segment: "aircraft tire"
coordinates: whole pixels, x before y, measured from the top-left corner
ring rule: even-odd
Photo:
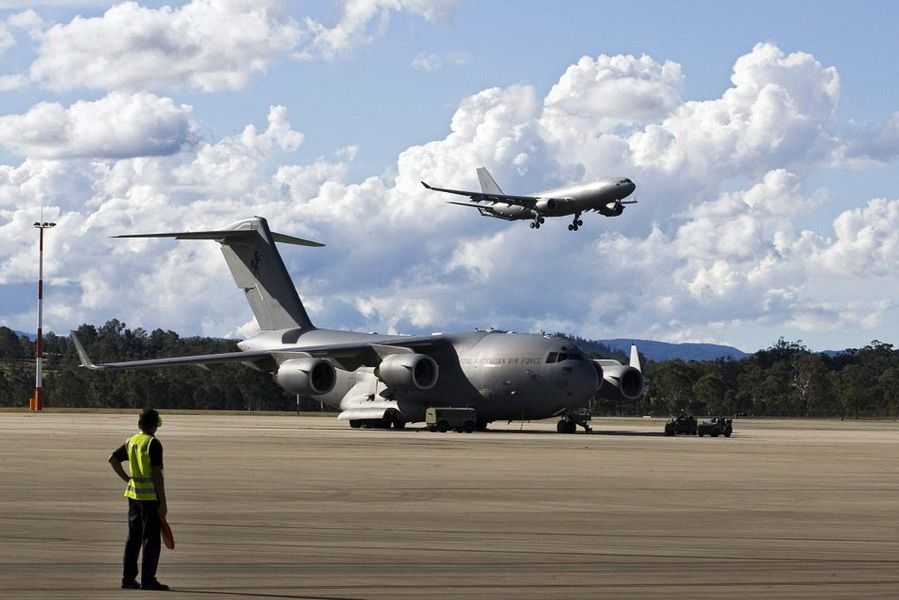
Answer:
[[[361,428],[363,424],[360,420],[350,420],[349,423],[351,428],[356,429]]]
[[[393,421],[393,425],[394,429],[399,430],[404,430],[406,426],[406,422],[396,418]]]
[[[447,422],[448,421],[442,420],[437,423],[437,429],[439,432],[444,433],[448,431],[449,430],[449,426]]]
[[[530,228],[534,229],[535,227],[536,229],[536,226],[534,222],[531,222],[530,224]]]

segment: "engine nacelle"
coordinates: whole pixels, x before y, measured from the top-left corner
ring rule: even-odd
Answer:
[[[320,358],[304,357],[283,361],[274,376],[276,382],[286,391],[290,393],[311,396],[325,394],[333,390],[336,382],[336,372],[334,366],[326,360]]]
[[[535,204],[536,209],[541,212],[551,212],[556,210],[558,205],[555,199],[549,198],[542,198],[537,200]]]
[[[623,365],[613,360],[595,360],[594,364],[601,378],[601,382],[597,394],[603,398],[633,401],[638,400],[643,393],[644,383],[644,378],[640,370],[631,366]]]
[[[375,372],[379,379],[391,388],[402,390],[413,390],[422,391],[431,389],[436,385],[438,377],[438,366],[435,360],[428,355],[413,353],[405,353],[401,354],[391,354],[384,358]]]

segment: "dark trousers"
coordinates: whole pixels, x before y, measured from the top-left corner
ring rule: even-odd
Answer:
[[[135,580],[138,574],[138,557],[142,547],[143,555],[141,570],[141,584],[148,584],[156,581],[156,572],[160,554],[160,532],[158,512],[159,501],[140,501],[129,498],[128,527],[128,536],[125,547],[123,565],[123,582],[129,582]]]

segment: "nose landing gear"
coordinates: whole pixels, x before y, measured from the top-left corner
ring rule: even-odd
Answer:
[[[569,224],[568,227],[569,231],[577,231],[579,227],[583,225],[583,221],[580,219],[581,213],[579,212],[574,215],[573,223]]]

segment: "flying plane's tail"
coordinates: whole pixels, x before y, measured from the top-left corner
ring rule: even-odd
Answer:
[[[477,173],[483,194],[496,194],[503,195],[502,191],[485,167],[477,168]]]
[[[261,330],[292,329],[314,329],[275,245],[275,241],[308,246],[323,246],[323,244],[270,231],[266,219],[261,217],[253,217],[234,222],[220,230],[207,231],[125,235],[115,236],[120,238],[169,237],[177,239],[204,239],[218,241],[236,284],[243,290]]]

